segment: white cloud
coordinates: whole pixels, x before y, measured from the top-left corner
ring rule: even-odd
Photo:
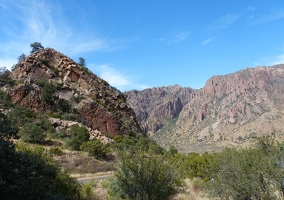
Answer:
[[[178,33],[172,37],[164,38],[160,38],[159,41],[164,42],[168,44],[173,44],[181,42],[187,39],[191,32],[187,31],[183,31],[183,32]]]
[[[99,69],[101,74],[101,78],[105,79],[111,85],[116,86],[114,87],[119,87],[124,86],[130,84],[130,82],[124,75],[119,72],[114,68],[109,66],[110,65],[101,65],[97,68]]]
[[[250,16],[249,20],[250,18],[249,25],[252,26],[259,25],[259,24],[271,22],[277,20],[284,19],[284,10],[270,10],[272,11],[268,14],[261,16],[256,16],[254,15],[252,19]]]
[[[252,6],[250,6],[246,8],[247,11],[251,11],[252,12],[256,10],[256,8]]]
[[[212,42],[213,40],[214,39],[210,38],[208,39],[207,39],[203,41],[202,42],[203,45],[206,45]]]
[[[142,90],[148,88],[149,88],[149,86],[135,83],[133,83],[133,78],[126,74],[124,74],[120,71],[112,66],[107,64],[102,65],[93,67],[98,74],[98,76],[107,81],[110,85],[115,87],[122,91],[130,90],[135,89]]]
[[[219,28],[223,29],[228,27],[230,25],[236,22],[239,18],[239,16],[235,14],[229,14],[224,16],[223,16],[216,21],[209,27],[210,29]]]
[[[270,63],[271,65],[284,64],[284,54],[280,55],[275,57],[277,58],[273,59],[275,60]]]
[[[69,22],[64,16],[61,7],[66,5],[59,5],[61,1],[55,2],[40,0],[20,1],[11,1],[5,5],[1,3],[0,8],[5,8],[5,21],[0,19],[1,26],[0,27],[0,60],[9,59],[15,59],[22,53],[28,54],[30,50],[30,44],[36,41],[40,42],[45,47],[52,47],[68,55],[74,55],[86,52],[104,50],[111,50],[119,48],[119,41],[105,38],[97,36],[93,31],[88,30],[88,25],[84,24],[80,24],[81,27],[72,27],[72,22]],[[79,11],[76,15],[80,14]]]
[[[253,63],[253,66],[271,66],[280,64],[284,64],[284,54],[282,54],[277,56],[271,57],[263,57],[258,60],[258,61]]]

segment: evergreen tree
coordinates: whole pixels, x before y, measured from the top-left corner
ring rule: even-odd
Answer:
[[[42,43],[37,42],[33,42],[35,43],[30,44],[30,46],[32,49],[30,53],[33,53],[39,50],[44,49],[44,47],[40,44]]]

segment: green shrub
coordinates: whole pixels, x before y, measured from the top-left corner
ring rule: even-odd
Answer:
[[[90,136],[88,131],[86,127],[81,127],[77,125],[73,125],[68,132],[68,136],[69,134],[71,137],[71,138],[67,143],[68,146],[72,148],[70,149],[76,150],[80,150],[80,147],[83,143],[88,141]]]
[[[53,155],[59,156],[63,155],[63,151],[57,147],[49,149],[49,153]]]
[[[71,107],[67,101],[63,99],[59,99],[57,104],[59,104],[57,106],[59,110],[65,113],[66,113],[70,112],[71,108]]]
[[[97,158],[101,158],[104,157],[107,151],[105,145],[100,141],[96,139],[93,139],[93,140],[86,142],[83,143],[80,147],[80,149],[86,151],[91,155]]]
[[[65,113],[63,114],[62,114],[60,118],[63,120],[75,121],[80,122],[81,121],[78,114],[72,113]]]
[[[41,95],[41,99],[43,103],[49,105],[53,105],[55,99],[53,94],[54,94],[56,88],[50,83],[45,82],[43,88],[42,86]]]
[[[35,123],[25,123],[21,128],[19,132],[20,135],[22,140],[25,142],[36,143],[43,143],[45,141],[46,135],[44,131],[40,126]]]
[[[233,149],[225,149],[224,151],[217,155],[216,169],[212,181],[207,181],[207,191],[212,197],[220,199],[238,199],[242,200],[249,199],[280,199],[280,194],[282,194],[283,182],[283,175],[284,177],[283,169],[279,163],[283,162],[283,156],[281,153],[279,146],[276,145],[271,138],[261,138],[258,144],[255,148]]]
[[[180,184],[178,177],[174,170],[166,161],[164,157],[148,154],[137,152],[133,154],[124,154],[119,157],[120,162],[117,169],[115,186],[113,187],[120,196],[125,198],[139,200],[139,199],[152,200],[166,200],[168,199],[177,192],[177,189]]]
[[[8,113],[8,115],[9,119],[15,124],[19,127],[24,125],[25,123],[32,122],[34,121],[36,117],[36,113],[31,109],[27,108],[23,108],[17,105]]]

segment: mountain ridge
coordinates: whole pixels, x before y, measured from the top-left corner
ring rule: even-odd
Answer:
[[[179,148],[187,149],[190,144],[195,143],[200,143],[205,144],[212,143],[243,144],[256,137],[266,134],[274,134],[279,138],[283,138],[283,128],[282,124],[284,109],[281,102],[284,100],[284,65],[277,65],[269,67],[263,67],[249,68],[225,75],[211,77],[206,83],[204,87],[198,90],[191,89],[191,96],[186,96],[184,100],[181,96],[175,96],[185,102],[180,111],[176,112],[174,119],[169,119],[164,113],[169,113],[176,110],[170,108],[167,101],[161,101],[158,105],[149,98],[157,90],[156,88],[133,92],[125,92],[128,102],[139,117],[137,105],[146,113],[147,118],[142,121],[138,118],[140,124],[143,130],[149,134],[156,141],[163,146],[168,146],[173,145]],[[161,91],[154,98],[158,98],[166,89],[166,87],[159,87]],[[143,102],[154,102],[149,109]],[[135,101],[134,93],[139,96],[139,100]],[[149,127],[148,124],[155,124]],[[160,112],[164,109],[168,111]]]

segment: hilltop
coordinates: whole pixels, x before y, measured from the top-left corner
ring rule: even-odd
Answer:
[[[12,72],[8,72],[9,82],[1,81],[1,91],[6,93],[9,100],[13,105],[19,105],[25,108],[29,108],[38,113],[45,113],[53,119],[53,125],[57,128],[62,125],[69,127],[69,126],[74,125],[73,120],[85,125],[95,136],[105,136],[101,139],[115,135],[125,135],[134,134],[143,135],[137,121],[134,112],[126,102],[126,99],[123,93],[111,86],[104,80],[94,74],[84,66],[80,65],[65,55],[51,48],[45,48],[37,51],[31,54],[17,64]],[[63,117],[66,121],[54,120]]]

